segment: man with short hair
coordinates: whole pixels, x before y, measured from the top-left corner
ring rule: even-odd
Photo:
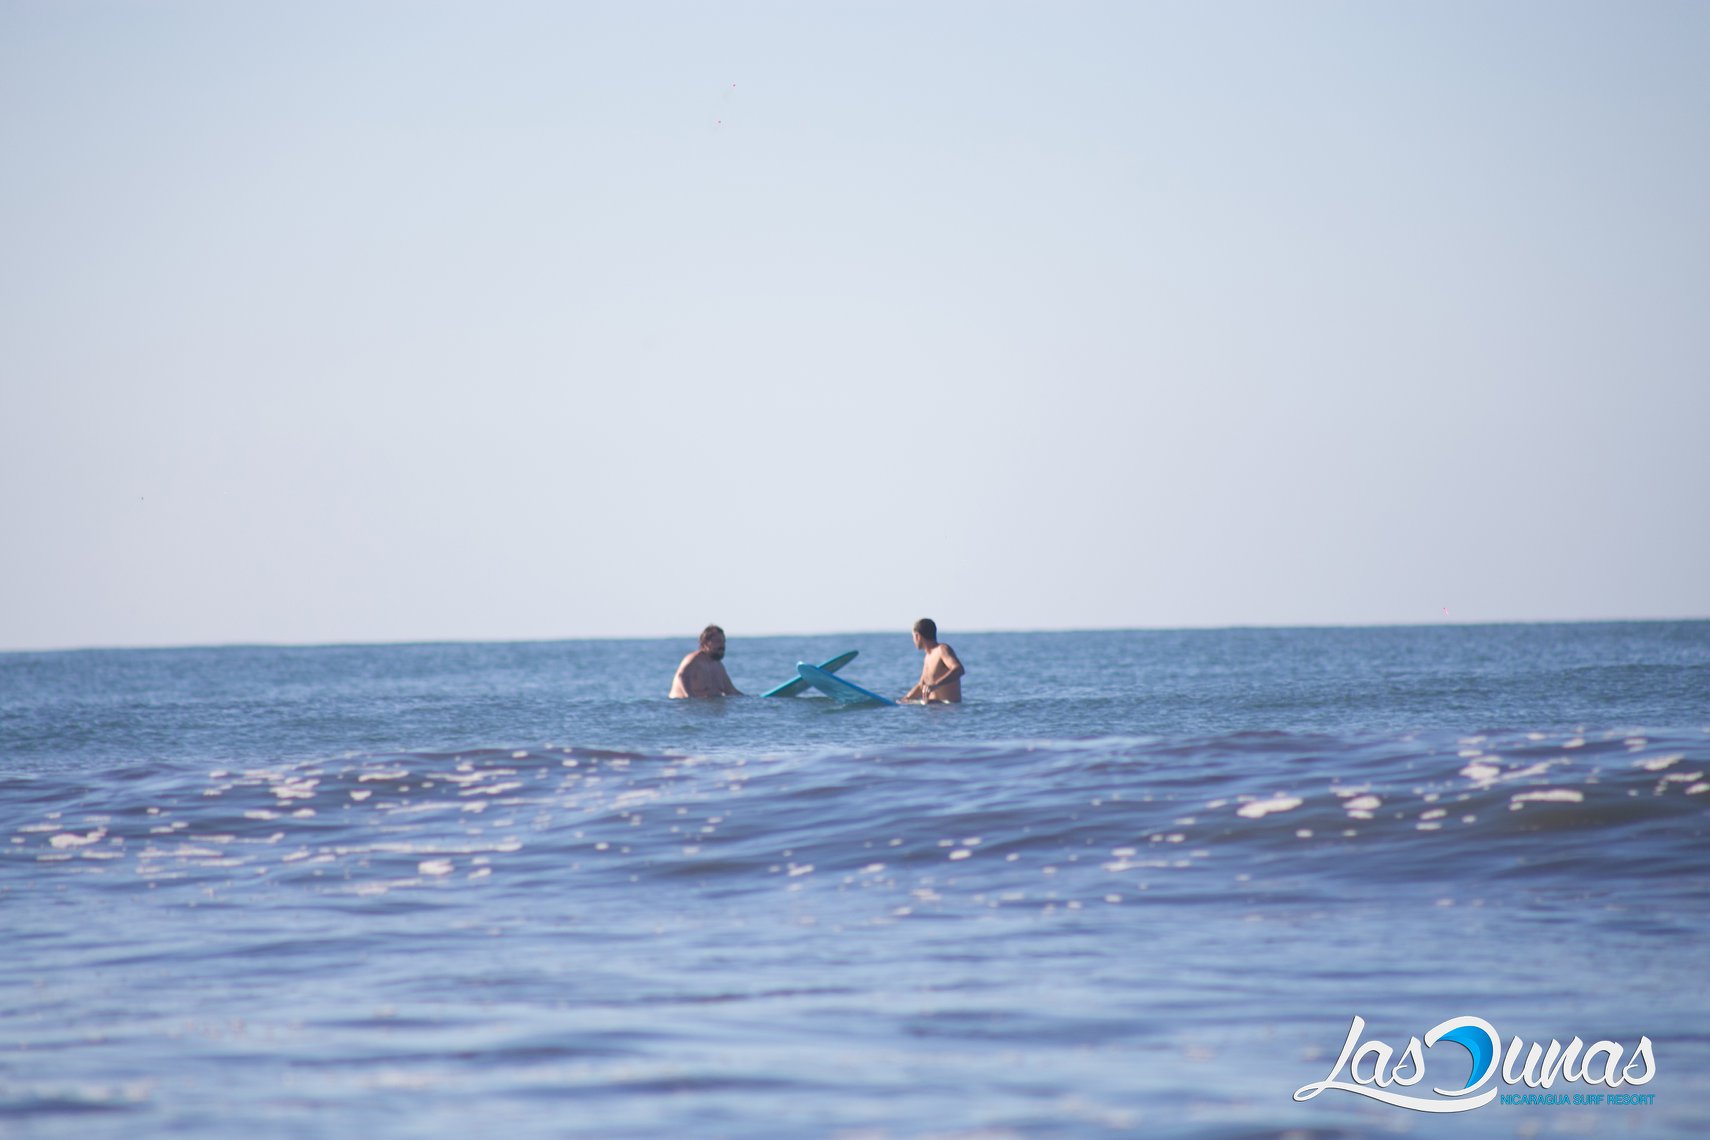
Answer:
[[[960,680],[965,673],[964,667],[950,646],[937,640],[937,627],[932,619],[922,618],[913,625],[914,645],[925,653],[920,681],[900,700],[904,702],[935,703],[957,703],[961,701]]]
[[[706,698],[743,695],[733,684],[722,663],[725,652],[726,640],[724,631],[718,625],[710,625],[701,632],[698,649],[685,657],[676,671],[669,696],[673,698]]]

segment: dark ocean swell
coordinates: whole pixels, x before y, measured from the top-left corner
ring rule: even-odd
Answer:
[[[592,885],[640,883],[728,894],[767,888],[772,877],[854,876],[898,886],[944,876],[1033,903],[1045,878],[1057,900],[1149,891],[1245,889],[1286,879],[1294,890],[1331,896],[1408,884],[1596,883],[1598,890],[1699,891],[1690,881],[1707,854],[1710,753],[1705,734],[1511,734],[1363,739],[1268,732],[1169,740],[1114,738],[921,746],[777,756],[676,756],[558,747],[383,754],[226,770],[138,764],[88,780],[62,775],[0,778],[0,819],[6,822],[1,868],[39,880],[55,871],[100,876],[112,890],[138,890],[169,882],[302,884],[313,889],[375,894],[483,883],[529,888],[573,878]]]

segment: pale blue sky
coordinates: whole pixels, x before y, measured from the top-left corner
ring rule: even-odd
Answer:
[[[1710,616],[1710,6],[1702,4],[30,3],[0,0],[0,647],[685,635],[714,620],[740,635],[898,628],[927,613],[951,630]]]

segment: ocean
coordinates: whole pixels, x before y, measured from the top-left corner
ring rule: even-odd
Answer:
[[[675,702],[664,695],[694,632],[676,640],[0,653],[0,1136],[1008,1138],[1012,1137],[1701,1136],[1710,1124],[1710,621],[1393,628],[945,634],[968,668],[960,707],[842,707],[814,697]],[[920,654],[897,633],[731,639],[725,665],[752,694],[792,677],[795,663],[860,650],[844,677],[898,694],[918,675]]]

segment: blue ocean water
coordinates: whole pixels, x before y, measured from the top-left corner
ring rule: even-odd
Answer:
[[[1710,817],[1710,622],[1424,628],[946,635],[969,668],[961,707],[842,708],[816,698],[673,703],[663,695],[689,641],[101,651],[0,656],[0,1136],[266,1136],[909,1137],[1700,1135],[1710,1123]],[[1354,1017],[1394,1054],[1450,1018],[1479,1017],[1508,1045],[1609,1041],[1628,1066],[1648,1039],[1652,1079],[1619,1085],[1489,1079],[1502,1097],[1465,1113],[1424,1112],[1335,1087],[1298,1101],[1296,1091],[1331,1077]],[[861,650],[845,676],[899,694],[920,668],[907,634],[744,639],[734,630],[726,663],[738,686],[755,694],[844,649]],[[1359,1086],[1445,1101],[1475,1074],[1471,1048],[1444,1041],[1423,1050],[1424,1080]],[[1393,1077],[1375,1046],[1355,1073]]]

